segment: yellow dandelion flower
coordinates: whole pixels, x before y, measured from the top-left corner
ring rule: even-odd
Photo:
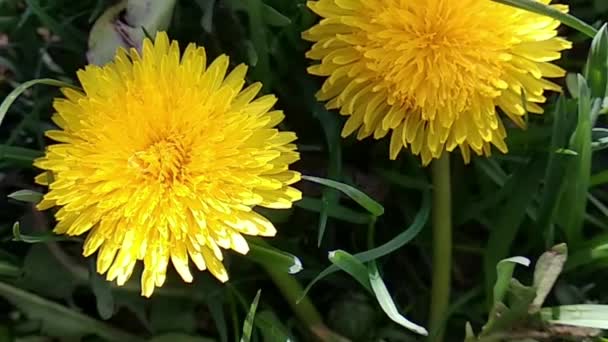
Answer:
[[[253,100],[262,87],[258,82],[243,89],[247,66],[239,65],[226,76],[230,60],[223,54],[206,67],[205,49],[190,43],[181,57],[177,42],[170,42],[165,33],[157,33],[154,43],[145,39],[141,55],[136,50],[118,51],[114,61],[104,67],[88,66],[77,73],[84,93],[69,89],[62,89],[65,99],[55,99],[53,121],[62,129],[48,131],[46,136],[60,143],[48,147],[45,156],[35,161],[36,166],[47,171],[36,178],[38,183],[50,186],[38,208],[42,210],[57,206],[55,233],[80,236],[88,231],[83,250],[85,257],[97,252],[97,271],[122,285],[129,279],[138,260],[143,260],[142,295],[149,297],[165,280],[169,260],[184,281],[192,282],[189,260],[200,270],[208,269],[219,281],[226,282],[229,276],[222,262],[222,248],[246,254],[250,248],[242,235],[275,236],[276,230],[272,223],[251,209],[255,206],[274,208],[289,208],[302,194],[290,185],[301,179],[298,172],[289,170],[289,165],[300,158],[295,146],[296,135],[291,132],[280,132],[274,127],[285,117],[281,111],[271,110],[277,99],[269,94]]]
[[[560,51],[571,47],[571,43],[557,36],[559,21],[487,0],[320,0],[308,2],[308,7],[324,19],[303,34],[304,39],[315,42],[306,57],[321,62],[308,69],[311,74],[328,77],[316,97],[348,118],[341,134],[345,137],[358,130],[357,139],[372,136],[378,140],[391,132],[390,158],[395,159],[403,146],[422,158],[423,164],[428,164],[432,158],[438,158],[444,150],[451,151],[458,146],[467,163],[473,150],[477,155],[489,155],[493,144],[503,153],[507,152],[505,128],[497,112],[497,108],[520,127],[526,126],[523,117],[526,113],[543,113],[539,103],[545,103],[545,90],[560,91],[560,87],[544,78],[564,76],[565,71],[549,62],[560,59]],[[569,9],[564,5],[551,5],[563,12]],[[551,0],[540,0],[547,5]]]

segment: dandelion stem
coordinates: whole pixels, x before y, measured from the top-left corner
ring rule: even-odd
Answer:
[[[433,162],[432,166],[433,200],[432,214],[433,224],[433,254],[432,285],[430,315],[430,341],[443,341],[443,327],[449,303],[451,282],[452,244],[452,223],[451,200],[450,167],[449,153],[443,153],[440,159]]]
[[[307,296],[302,297],[303,289],[300,283],[292,275],[278,270],[270,265],[264,265],[265,269],[288,303],[297,316],[303,323],[307,325],[311,332],[321,341],[348,341],[338,335],[326,327],[319,312]]]

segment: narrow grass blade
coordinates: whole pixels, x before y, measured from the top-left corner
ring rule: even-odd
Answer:
[[[384,214],[384,209],[382,205],[377,202],[361,191],[351,186],[342,183],[327,179],[317,177],[309,176],[302,176],[302,179],[327,186],[336,189],[340,191],[349,197],[371,213],[372,215],[376,216],[380,216]]]
[[[337,203],[328,202],[326,206],[324,207],[323,201],[321,199],[306,197],[304,197],[299,201],[293,204],[296,206],[309,211],[322,212],[324,208],[326,208],[328,217],[334,218],[342,221],[360,225],[367,225],[371,220],[372,216],[363,212],[359,212],[343,206]]]
[[[4,118],[10,107],[19,96],[26,90],[32,86],[40,84],[61,87],[68,87],[75,88],[74,86],[65,82],[60,81],[53,79],[36,79],[24,83],[19,86],[12,91],[7,96],[0,105],[0,125]]]
[[[249,237],[247,240],[250,247],[250,252],[245,256],[259,263],[267,266],[279,271],[291,274],[295,274],[299,272],[303,269],[302,264],[299,258],[291,254],[275,248],[260,239]]]
[[[258,290],[256,295],[251,305],[248,313],[243,324],[243,333],[240,342],[250,342],[252,333],[255,315],[259,301],[260,296],[261,294],[261,290]]]
[[[553,18],[574,29],[592,38],[596,35],[597,31],[595,28],[587,24],[581,20],[575,17],[550,6],[534,0],[493,0],[493,1],[543,15]]]
[[[383,310],[388,316],[392,320],[396,323],[416,333],[424,336],[428,336],[428,331],[424,328],[413,323],[400,314],[390,294],[379,273],[375,262],[371,262],[368,266],[369,280],[371,287],[379,303]]]
[[[426,224],[429,218],[431,205],[431,198],[430,191],[423,192],[422,204],[412,223],[408,228],[391,240],[377,247],[364,252],[353,254],[362,263],[374,260],[389,254],[404,246],[418,235]],[[301,299],[305,296],[312,287],[316,283],[327,276],[340,270],[340,268],[335,265],[331,265],[318,274],[307,286],[303,292]]]
[[[362,285],[368,291],[372,292],[371,286],[369,281],[368,270],[364,264],[352,255],[344,251],[340,250],[336,250],[330,252],[328,257],[331,262],[342,270],[350,275]]]

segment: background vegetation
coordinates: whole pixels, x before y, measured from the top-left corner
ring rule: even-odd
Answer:
[[[212,57],[226,52],[234,65],[243,61],[251,66],[249,80],[264,82],[266,92],[276,93],[287,118],[283,128],[297,132],[302,158],[297,167],[305,175],[329,178],[348,184],[373,198],[356,201],[339,191],[303,181],[298,185],[305,195],[292,211],[264,211],[279,228],[279,236],[267,242],[289,254],[264,251],[255,258],[229,255],[231,282],[222,286],[206,273],[199,273],[192,285],[182,284],[172,271],[167,284],[149,300],[140,297],[138,276],[121,288],[107,282],[90,270],[94,261],[81,258],[81,241],[58,241],[49,234],[53,217],[37,212],[27,198],[35,193],[7,196],[19,190],[45,191],[33,183],[32,159],[40,155],[47,142],[42,133],[50,128],[51,100],[59,94],[55,88],[43,86],[28,89],[12,106],[0,126],[0,299],[0,341],[72,341],[76,340],[233,341],[248,336],[244,323],[253,323],[253,341],[310,341],[328,332],[311,332],[311,315],[293,303],[303,293],[289,279],[296,279],[304,287],[331,263],[327,252],[340,250],[355,254],[377,246],[365,261],[375,260],[389,292],[383,296],[369,287],[369,282],[339,271],[314,284],[307,296],[325,322],[325,328],[353,341],[416,341],[422,338],[395,323],[382,308],[393,301],[400,312],[414,322],[426,326],[430,286],[430,230],[426,224],[430,208],[429,172],[405,152],[394,163],[387,160],[388,141],[342,139],[338,136],[344,119],[313,100],[321,80],[307,75],[304,54],[309,45],[299,35],[317,20],[301,0],[179,0],[168,31],[172,39],[204,45]],[[535,265],[540,255],[558,243],[568,241],[568,259],[554,288],[549,283],[543,307],[608,303],[608,193],[603,185],[608,182],[608,161],[601,149],[606,146],[603,115],[598,118],[592,138],[576,140],[589,111],[579,111],[585,82],[570,76],[568,99],[551,96],[544,116],[529,116],[529,130],[509,129],[510,154],[476,159],[465,167],[459,155],[453,154],[453,174],[455,241],[452,299],[445,331],[446,341],[464,341],[467,321],[477,334],[486,323],[497,298],[494,286],[498,261],[514,255],[529,257]],[[107,0],[0,0],[0,99],[25,81],[47,77],[74,83],[76,71],[86,64],[87,40],[93,21],[113,3]],[[600,332],[590,329],[546,325],[546,320],[516,308],[529,293],[511,283],[504,301],[514,318],[508,322],[491,323],[498,339],[577,340],[599,338]],[[576,43],[560,63],[572,73],[583,73],[591,39],[564,27],[563,33]],[[571,0],[571,13],[598,27],[608,17],[608,3],[604,0]],[[536,284],[542,268],[517,266],[514,274],[522,284]],[[564,251],[560,245],[540,261],[561,265]],[[290,255],[298,256],[304,270],[287,277]],[[578,149],[586,143],[595,149],[590,163],[585,164]],[[607,312],[597,306],[597,321],[608,329]],[[246,319],[255,297],[261,288],[255,318]],[[497,272],[509,284],[512,263]],[[341,255],[346,269],[356,264],[348,255]],[[591,164],[591,178],[584,169]]]

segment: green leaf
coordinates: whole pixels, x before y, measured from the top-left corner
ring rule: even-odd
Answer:
[[[576,129],[570,140],[570,148],[577,153],[576,159],[567,170],[565,175],[566,181],[563,194],[560,199],[559,213],[560,213],[559,221],[566,234],[568,243],[572,245],[578,244],[582,239],[582,228],[586,211],[587,199],[587,193],[589,188],[591,168],[591,159],[592,155],[591,146],[591,124],[592,108],[589,88],[587,87],[585,79],[580,74],[578,77],[579,86],[578,107],[578,120]]]
[[[519,166],[513,174],[511,174],[504,187],[510,189],[511,195],[507,197],[507,202],[501,205],[498,213],[492,220],[490,226],[490,234],[484,255],[484,271],[486,279],[486,288],[487,294],[491,292],[496,280],[496,266],[500,260],[504,259],[509,256],[511,246],[517,234],[522,223],[526,217],[526,212],[536,193],[545,170],[544,165],[545,162],[543,158],[535,158],[526,164]],[[493,304],[489,301],[488,306]]]
[[[368,224],[371,220],[371,215],[353,210],[337,203],[333,203],[330,201],[324,202],[320,199],[304,197],[293,205],[303,209],[322,213],[325,209],[328,216],[342,221],[360,225]],[[330,189],[334,191],[336,190]]]
[[[92,291],[95,296],[97,310],[101,318],[105,320],[110,319],[114,313],[114,299],[109,281],[105,280],[105,278],[96,271],[96,265],[95,258],[90,258],[89,263],[89,282]]]
[[[306,180],[327,186],[331,187],[340,191],[349,197],[360,205],[373,215],[375,216],[379,216],[383,215],[384,211],[384,207],[364,193],[357,189],[351,186],[342,183],[327,179],[317,177],[309,176],[302,176],[302,179]]]
[[[195,333],[197,324],[196,311],[196,303],[190,298],[171,298],[158,296],[160,297],[153,299],[150,306],[149,321],[153,333],[166,333],[176,331],[187,333]]]
[[[59,87],[63,87],[78,88],[70,84],[60,81],[53,79],[36,79],[24,83],[17,87],[10,93],[6,97],[0,105],[0,125],[1,125],[7,112],[16,99],[26,90],[32,86],[40,84],[54,86]]]
[[[87,274],[84,274],[83,280],[77,278],[65,264],[58,260],[56,256],[51,253],[47,245],[38,244],[31,247],[28,251],[23,263],[23,278],[19,280],[19,287],[24,289],[31,290],[46,297],[65,299],[70,297],[75,288],[83,283],[86,284]]]
[[[268,310],[264,310],[256,314],[254,323],[259,329],[263,337],[261,341],[270,342],[286,342],[293,341],[293,338],[290,334],[288,330],[278,318],[273,311]]]
[[[143,341],[142,339],[84,315],[69,308],[47,300],[34,294],[27,292],[6,283],[0,281],[0,297],[4,297],[8,301],[24,312],[31,320],[39,320],[42,332],[48,336],[64,338],[69,337],[81,337],[88,334],[94,334],[109,341]]]
[[[20,147],[5,145],[0,143],[0,160],[4,160],[12,163],[17,166],[24,167],[32,167],[32,164],[35,159],[42,156],[43,152],[36,150]]]
[[[73,239],[65,236],[57,235],[51,232],[37,234],[35,235],[30,235],[22,234],[20,230],[20,224],[18,221],[13,224],[12,230],[13,236],[13,241],[19,241],[27,243],[44,243],[52,241],[72,241]]]
[[[495,332],[504,332],[513,330],[515,325],[523,321],[527,321],[531,324],[534,324],[534,320],[528,315],[528,310],[536,295],[536,290],[532,287],[522,285],[517,279],[510,279],[509,290],[509,307],[501,302],[496,303],[492,310],[487,324],[482,329],[480,336],[486,336]]]
[[[259,301],[260,296],[261,294],[261,290],[258,290],[256,295],[251,305],[248,313],[243,324],[243,333],[240,342],[248,342],[251,340],[251,336],[254,322],[255,315]]]
[[[169,333],[157,336],[150,339],[149,342],[177,342],[175,341],[184,342],[215,342],[215,339],[198,336],[194,336],[180,333]]]
[[[586,79],[590,89],[591,97],[596,98],[603,98],[607,96],[608,70],[608,30],[606,24],[604,24],[593,38],[584,70],[584,78]]]
[[[424,191],[421,206],[412,223],[408,228],[391,240],[377,247],[364,252],[353,254],[362,263],[374,260],[389,254],[397,250],[405,245],[413,239],[419,234],[426,224],[430,215],[431,201],[430,191]],[[307,286],[301,296],[302,299],[312,287],[316,283],[327,276],[340,270],[339,266],[331,265],[318,274]]]
[[[272,268],[279,271],[291,274],[295,274],[299,272],[303,269],[300,259],[294,255],[272,247],[261,239],[253,237],[248,237],[247,239],[250,249],[246,256],[254,261]]]
[[[223,302],[221,298],[218,296],[207,298],[207,305],[212,318],[215,324],[215,326],[220,336],[220,342],[228,342],[228,330],[226,321],[225,316]]]
[[[265,23],[271,26],[282,27],[291,24],[291,20],[276,10],[272,7],[266,4],[262,4],[262,15],[264,19]]]
[[[350,275],[362,285],[368,291],[372,292],[371,286],[369,281],[369,277],[368,270],[365,265],[352,255],[344,251],[340,250],[330,251],[328,257],[331,262],[342,270]]]
[[[379,273],[375,262],[372,261],[368,266],[369,280],[371,287],[379,303],[383,310],[388,316],[392,320],[396,323],[418,334],[426,336],[428,335],[428,331],[424,328],[413,323],[400,314],[390,294]]]
[[[8,261],[4,260],[0,260],[0,277],[16,277],[22,274],[20,268]]]
[[[41,201],[43,196],[44,195],[39,192],[25,189],[23,190],[19,190],[12,193],[7,196],[8,197],[18,201],[35,204]]]
[[[493,1],[507,5],[523,9],[532,12],[553,18],[574,29],[592,38],[597,34],[597,30],[579,19],[566,13],[562,12],[555,8],[534,0],[493,0]]]
[[[536,223],[539,231],[543,232],[548,245],[552,245],[554,238],[554,224],[560,196],[566,179],[564,176],[568,164],[572,163],[573,159],[556,152],[552,152],[566,147],[568,143],[568,139],[571,133],[568,127],[567,110],[566,98],[560,95],[553,114],[554,119],[552,131],[551,143],[548,162],[544,177],[545,184],[542,190],[537,221]]]
[[[543,308],[541,311],[541,315],[542,319],[547,321],[552,324],[559,324],[601,329],[608,329],[608,305],[583,304],[581,305],[571,305]]]
[[[523,265],[527,267],[530,265],[530,260],[524,257],[518,256],[517,257],[513,257],[502,260],[498,263],[496,267],[497,273],[497,277],[496,282],[494,286],[493,293],[493,302],[498,303],[503,302],[505,296],[510,285],[513,273],[516,265],[518,264]]]
[[[536,290],[536,296],[530,308],[530,313],[535,313],[539,311],[546,298],[562,271],[567,258],[567,248],[566,244],[562,244],[555,246],[549,251],[543,253],[537,262],[535,268],[533,285]]]

